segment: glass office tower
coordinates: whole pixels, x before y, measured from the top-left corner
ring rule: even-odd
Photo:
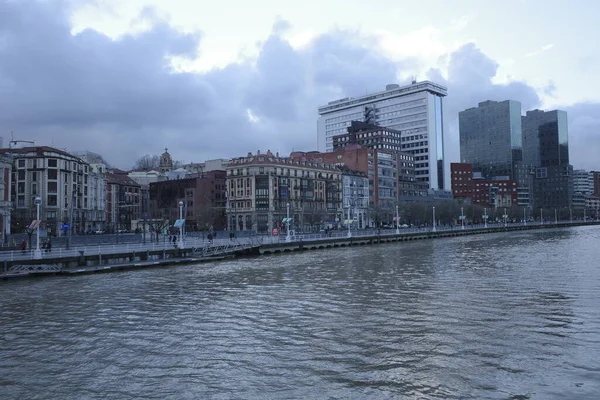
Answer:
[[[474,171],[481,172],[483,176],[489,179],[502,176],[510,179],[517,180],[516,171],[516,164],[522,162],[521,111],[521,105],[518,101],[507,100],[502,102],[492,101],[487,101],[479,103],[478,107],[465,110],[459,113],[460,154],[461,162],[466,163],[472,163]]]

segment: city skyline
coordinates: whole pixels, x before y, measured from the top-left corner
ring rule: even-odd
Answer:
[[[522,14],[516,16],[509,36],[528,31],[527,41],[493,40],[483,27],[499,23],[506,10],[495,10],[464,0],[451,12],[439,2],[429,2],[436,7],[415,7],[403,29],[393,29],[403,7],[385,1],[377,6],[377,17],[367,15],[359,3],[347,4],[337,21],[329,21],[321,15],[310,23],[305,12],[294,13],[265,2],[257,2],[245,17],[267,10],[262,17],[240,23],[222,24],[232,35],[219,43],[218,17],[207,23],[207,18],[226,6],[212,4],[194,19],[192,9],[181,9],[184,2],[132,1],[125,6],[117,2],[52,1],[41,3],[30,0],[16,2],[1,0],[0,5],[0,33],[4,34],[0,54],[7,61],[0,68],[2,114],[0,124],[5,144],[13,131],[15,139],[36,139],[36,145],[98,152],[117,167],[130,168],[131,160],[169,146],[174,157],[185,162],[236,157],[259,147],[283,153],[316,149],[317,106],[339,98],[375,92],[389,83],[407,84],[415,75],[419,81],[427,79],[447,87],[445,162],[458,161],[458,112],[486,100],[517,100],[526,110],[559,108],[568,112],[571,156],[575,169],[600,170],[596,154],[600,144],[600,104],[591,79],[596,61],[591,50],[581,44],[571,25],[527,31]],[[575,18],[577,8],[550,4],[538,11],[546,17]],[[521,11],[533,7],[532,2],[514,1]],[[241,32],[245,32],[252,47],[238,41]],[[175,62],[173,69],[165,68],[165,55]],[[206,51],[216,46],[224,48],[209,57]],[[590,36],[596,27],[587,23],[586,34]],[[581,1],[582,5],[597,9],[595,3]],[[311,11],[316,5],[310,1],[305,7]],[[591,12],[577,18],[591,19]],[[586,24],[580,19],[575,31]],[[243,49],[231,56],[231,48]],[[556,62],[567,57],[571,63]],[[261,28],[248,29],[249,23]]]

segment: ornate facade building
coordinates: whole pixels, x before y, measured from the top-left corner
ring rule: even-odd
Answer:
[[[288,208],[292,222],[290,228],[297,232],[308,232],[316,230],[328,223],[334,223],[342,217],[341,172],[335,165],[296,159],[292,157],[281,157],[268,151],[265,155],[258,152],[254,154],[250,153],[245,157],[231,158],[227,168],[227,207],[228,227],[230,231],[250,230],[262,234],[278,233],[285,229],[283,219],[287,218]]]

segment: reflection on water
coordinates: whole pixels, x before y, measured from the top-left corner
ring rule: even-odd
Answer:
[[[0,392],[3,399],[85,398],[90,399],[308,398],[533,399],[593,399],[600,390],[600,332],[599,327],[600,273],[598,269],[600,228],[591,227],[497,234],[365,247],[346,248],[170,268],[86,276],[7,282],[0,284],[2,307],[0,314]]]

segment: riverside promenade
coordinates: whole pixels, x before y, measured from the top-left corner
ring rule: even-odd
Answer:
[[[156,242],[148,243],[127,243],[107,245],[76,245],[68,249],[61,247],[54,248],[49,253],[42,251],[42,259],[35,258],[35,249],[25,251],[13,250],[0,252],[0,280],[20,277],[50,275],[66,275],[163,266],[186,263],[197,263],[238,256],[261,255],[307,250],[417,240],[521,230],[546,229],[594,225],[600,225],[600,222],[592,221],[562,221],[549,223],[523,223],[479,225],[469,226],[437,227],[434,231],[431,227],[349,231],[337,230],[327,235],[321,234],[298,235],[289,237],[283,236],[254,236],[237,239],[216,239],[211,241],[196,237],[186,237],[183,243]]]

